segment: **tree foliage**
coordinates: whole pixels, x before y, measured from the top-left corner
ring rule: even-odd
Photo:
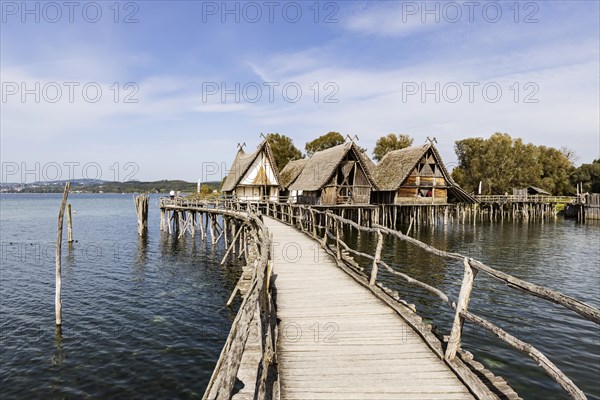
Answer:
[[[324,150],[344,143],[344,137],[338,132],[332,132],[325,134],[310,142],[306,143],[305,148],[306,152],[309,157],[316,152]]]
[[[565,195],[574,193],[574,187],[571,183],[569,178],[574,169],[573,163],[565,152],[564,148],[560,150],[551,147],[539,146],[540,155],[538,160],[542,168],[542,174],[539,186],[551,193],[557,195]]]
[[[403,134],[395,134],[391,133],[387,135],[380,137],[377,141],[375,147],[373,151],[373,157],[376,161],[380,161],[388,152],[405,148],[410,147],[413,143],[413,139],[409,135]]]
[[[590,164],[583,164],[572,172],[570,176],[570,181],[573,186],[575,186],[579,183],[583,183],[583,192],[600,193],[600,159],[596,159]]]
[[[280,172],[290,160],[303,158],[303,156],[299,149],[295,147],[292,139],[287,136],[276,133],[268,133],[266,136],[272,151],[277,166]]]
[[[512,192],[512,188],[523,188],[529,186],[538,186],[555,195],[572,194],[574,190],[569,180],[570,175],[574,168],[572,161],[573,153],[567,149],[559,150],[551,147],[539,146],[529,143],[525,143],[519,138],[513,138],[505,133],[495,133],[489,139],[477,138],[469,138],[455,142],[455,149],[458,159],[458,166],[452,173],[453,178],[467,191],[476,192],[480,181],[482,182],[482,194],[502,194],[506,192]]]

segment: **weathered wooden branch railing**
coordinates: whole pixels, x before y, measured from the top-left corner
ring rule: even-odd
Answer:
[[[291,225],[320,241],[321,245],[340,262],[351,268],[346,270],[366,277],[363,284],[383,291],[394,301],[410,307],[395,291],[385,288],[381,283],[377,283],[378,267],[382,267],[391,274],[402,278],[410,284],[420,287],[438,297],[454,311],[454,320],[446,348],[442,349],[437,339],[425,331],[400,310],[395,308],[423,338],[433,351],[441,358],[465,381],[467,375],[455,359],[460,346],[464,321],[469,321],[491,332],[505,343],[529,356],[574,399],[586,399],[585,395],[563,372],[535,347],[518,339],[494,324],[468,311],[469,300],[477,273],[482,272],[516,289],[561,305],[600,325],[600,310],[564,294],[520,279],[492,268],[481,262],[457,253],[443,251],[395,230],[376,224],[367,227],[327,211],[314,209],[308,206],[286,203],[260,202],[241,202],[234,199],[222,199],[210,202],[204,201],[187,201],[183,199],[161,199],[161,207],[193,209],[211,214],[236,216],[251,226],[252,239],[261,256],[257,261],[253,282],[241,306],[205,395],[204,399],[224,399],[231,395],[248,332],[249,321],[258,306],[261,311],[261,332],[271,332],[267,335],[261,334],[264,346],[258,375],[262,378],[257,382],[257,398],[265,398],[265,385],[275,354],[274,350],[276,329],[272,301],[267,290],[270,265],[264,244],[270,242],[264,226],[254,214],[257,210]],[[456,302],[440,290],[394,269],[380,258],[384,235],[394,237],[412,244],[430,253],[447,259],[462,261],[464,268],[463,281]],[[375,255],[360,252],[349,247],[341,238],[344,225],[360,231],[377,234]],[[372,260],[370,274],[366,274],[363,268],[350,257],[349,253]],[[480,398],[485,398],[486,388],[479,386],[477,382],[468,382],[469,387]],[[269,304],[257,300],[265,298],[265,292]],[[384,299],[391,307],[395,306]]]
[[[422,288],[438,297],[454,311],[454,321],[443,357],[445,361],[451,365],[460,346],[464,321],[469,321],[491,332],[505,343],[529,356],[574,399],[586,399],[585,395],[563,372],[535,347],[518,339],[494,324],[468,311],[469,301],[477,273],[482,272],[520,291],[561,305],[573,311],[588,320],[600,325],[600,310],[567,295],[523,280],[490,267],[481,262],[457,253],[443,251],[397,231],[375,224],[370,227],[363,226],[327,211],[318,210],[302,205],[274,203],[266,203],[263,208],[266,214],[294,226],[314,238],[320,241],[323,247],[339,260],[344,261],[357,272],[365,276],[371,286],[375,285],[383,288],[383,284],[377,283],[378,266],[384,267],[386,271],[405,280],[409,283]],[[463,280],[457,301],[452,301],[443,291],[395,270],[380,258],[384,235],[391,236],[412,244],[432,254],[448,259],[462,261],[464,268]],[[377,234],[377,243],[374,256],[353,249],[343,242],[340,232],[344,225],[360,231]],[[352,259],[343,255],[343,251],[372,260],[370,276],[365,275],[363,268]],[[387,294],[401,302],[397,292],[384,288]],[[333,244],[328,246],[328,239],[332,240]]]
[[[225,255],[224,261],[230,251],[235,248],[236,240],[243,234],[244,248],[248,262],[254,266],[250,285],[243,299],[203,397],[206,400],[221,400],[230,399],[234,394],[234,387],[249,336],[253,318],[258,318],[257,323],[260,354],[255,373],[256,377],[254,399],[271,399],[277,381],[276,358],[275,349],[277,337],[276,319],[274,302],[270,292],[271,266],[271,241],[267,231],[259,215],[253,212],[242,212],[220,208],[199,202],[194,205],[173,199],[160,200],[161,211],[172,211],[173,215],[185,212],[190,213],[191,217],[185,219],[186,223],[180,225],[183,233],[189,229],[196,230],[194,214],[202,213],[207,215],[206,220],[210,225],[213,238],[217,235],[227,238],[227,228],[223,227],[219,234],[216,228],[216,217],[221,217],[224,225],[226,219],[235,219],[239,226]],[[219,239],[210,239],[214,243]],[[249,258],[248,253],[253,253]],[[202,228],[202,222],[198,225]]]

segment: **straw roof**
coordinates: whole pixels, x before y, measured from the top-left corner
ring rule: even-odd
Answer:
[[[375,179],[362,153],[354,142],[347,142],[319,152],[315,152],[306,163],[297,179],[293,182],[289,188],[291,190],[297,190],[316,191],[322,189],[331,178],[335,172],[337,167],[349,152],[354,152],[355,157],[363,169],[371,185],[375,186]]]
[[[360,152],[361,157],[364,163],[365,168],[367,173],[375,180],[375,174],[377,166],[368,156],[366,151],[362,152]]]
[[[536,194],[550,195],[551,194],[547,191],[541,188],[533,186],[529,186],[527,189],[528,193],[531,194],[531,193]]]
[[[234,190],[235,188],[243,178],[256,159],[261,153],[263,151],[265,151],[268,159],[275,175],[276,180],[279,184],[281,181],[279,174],[270,146],[265,139],[257,148],[253,153],[245,153],[242,148],[238,152],[231,167],[223,185],[221,191],[226,192]]]
[[[461,201],[468,202],[475,202],[474,198],[463,190],[452,178],[445,166],[438,151],[433,144],[423,144],[425,145],[411,147],[392,151],[385,155],[375,170],[375,180],[380,191],[397,191],[411,173],[418,163],[425,155],[430,148],[448,184],[449,193],[453,195]]]
[[[309,159],[297,159],[299,160],[290,161],[283,169],[280,173],[280,183],[284,188],[288,188],[298,177],[304,168],[308,160]]]
[[[426,143],[425,145],[406,148],[389,152],[385,155],[376,168],[375,173],[375,177],[379,190],[386,191],[393,191],[397,190],[410,174],[417,164],[423,157],[431,145]]]

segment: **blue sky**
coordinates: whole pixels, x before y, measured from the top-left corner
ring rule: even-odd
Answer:
[[[598,1],[446,2],[357,1],[321,2],[213,2],[191,1],[74,2],[72,7],[61,2],[2,2],[0,78],[2,82],[1,127],[2,181],[18,181],[60,177],[146,180],[220,178],[232,160],[238,142],[245,142],[250,150],[260,142],[260,133],[277,132],[290,136],[302,151],[306,142],[332,130],[359,137],[359,144],[371,152],[377,138],[390,132],[410,134],[418,145],[429,137],[436,137],[442,155],[450,167],[455,163],[454,141],[468,137],[488,137],[497,130],[536,144],[574,149],[578,165],[600,157],[600,14]],[[219,170],[216,175],[205,176],[215,165]]]

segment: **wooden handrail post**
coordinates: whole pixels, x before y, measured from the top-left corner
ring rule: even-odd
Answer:
[[[325,249],[327,246],[327,242],[328,224],[328,216],[329,215],[325,214],[324,235],[323,233],[322,244],[322,245]]]
[[[336,236],[336,246],[337,250],[336,255],[338,260],[341,260],[342,256],[341,258],[340,238],[339,222],[336,218],[335,222]]]
[[[468,258],[463,258],[464,272],[463,279],[457,303],[455,316],[445,354],[445,360],[453,360],[460,346],[464,318],[461,313],[468,310],[468,305],[470,296],[473,286],[474,279],[477,273],[477,271],[470,266]]]
[[[376,281],[378,270],[378,262],[380,262],[381,254],[383,243],[383,236],[380,229],[377,230],[378,240],[375,255],[373,261],[371,273],[369,283],[370,285],[374,285]]]
[[[314,212],[312,208],[309,209],[311,217],[312,233],[312,237],[315,238],[317,237],[316,218]]]

